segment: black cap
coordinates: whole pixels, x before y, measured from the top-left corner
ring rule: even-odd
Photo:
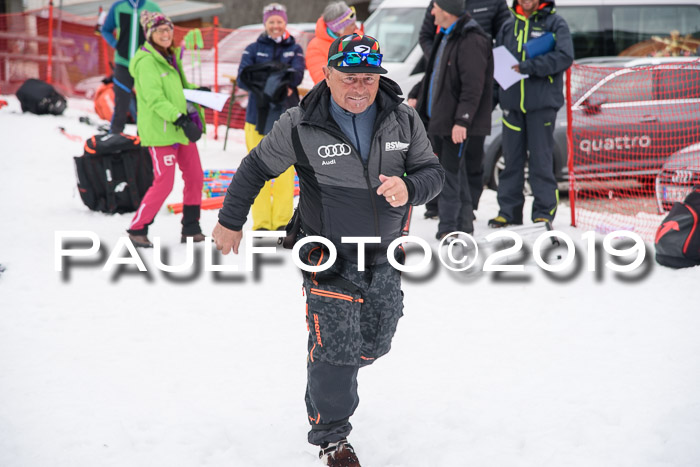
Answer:
[[[466,12],[466,2],[463,0],[435,0],[435,2],[440,8],[446,12],[455,16],[460,17]]]

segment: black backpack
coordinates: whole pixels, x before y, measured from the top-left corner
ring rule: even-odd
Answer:
[[[62,115],[66,108],[66,99],[54,89],[54,87],[43,81],[31,78],[25,81],[15,93],[20,103],[23,112],[29,112],[40,115],[45,114]]]
[[[661,265],[674,268],[692,267],[700,264],[700,186],[698,186],[681,202],[674,203],[670,212],[662,222],[657,231],[655,240],[656,252],[656,261]]]
[[[78,189],[83,203],[91,210],[109,213],[123,213],[136,211],[141,200],[153,181],[153,175],[151,158],[146,148],[141,147],[139,138],[123,134],[100,134],[92,137],[86,141],[83,156],[74,157]]]

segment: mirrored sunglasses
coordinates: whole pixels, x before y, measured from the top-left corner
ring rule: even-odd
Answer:
[[[331,62],[338,59],[343,58],[343,63],[339,66],[354,66],[361,65],[364,61],[368,66],[377,67],[381,65],[383,55],[378,53],[370,53],[348,52],[341,52],[334,55],[329,58],[328,65],[331,65]]]

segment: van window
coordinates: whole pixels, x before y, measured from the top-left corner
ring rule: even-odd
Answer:
[[[587,7],[573,7],[557,8],[557,12],[567,21],[572,37],[575,53],[575,58],[580,58],[605,55],[601,49],[604,39],[604,34],[599,21],[598,8],[591,6]]]
[[[384,61],[393,62],[403,62],[418,43],[418,38],[425,12],[425,8],[388,8],[377,10],[364,24],[365,33],[375,38],[380,43]]]
[[[671,31],[679,31],[681,37],[689,36],[700,40],[700,5],[609,6],[599,5],[597,6],[557,6],[557,13],[566,20],[571,30],[574,47],[574,57],[578,59],[597,56],[616,56],[628,48],[641,42],[651,40],[653,35],[668,41]],[[698,55],[697,51],[685,51],[689,55]]]
[[[679,31],[681,37],[688,35],[696,38],[700,37],[700,10],[698,6],[690,5],[686,6],[627,6],[613,7],[612,11],[613,31],[613,40],[618,53],[640,42],[652,39],[652,36],[658,36],[662,38],[668,38],[671,32],[675,30]]]

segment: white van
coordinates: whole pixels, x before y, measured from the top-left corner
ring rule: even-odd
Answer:
[[[425,67],[422,50],[418,43],[418,37],[424,18],[425,12],[430,0],[384,0],[368,19],[364,23],[364,33],[378,39],[383,57],[382,66],[387,69],[389,78],[397,82],[406,96],[416,82],[422,78]]]
[[[632,46],[641,42],[651,40],[653,36],[668,40],[672,31],[678,31],[681,38],[689,37],[700,41],[700,0],[555,0],[556,10],[569,24],[575,49],[575,59],[597,56],[615,56]],[[383,55],[383,65],[389,72],[388,76],[400,85],[405,95],[422,76],[425,66],[420,62],[423,55],[417,40],[429,0],[384,0],[364,24],[365,33],[374,37],[379,41]],[[512,0],[508,0],[508,5],[512,5]]]

